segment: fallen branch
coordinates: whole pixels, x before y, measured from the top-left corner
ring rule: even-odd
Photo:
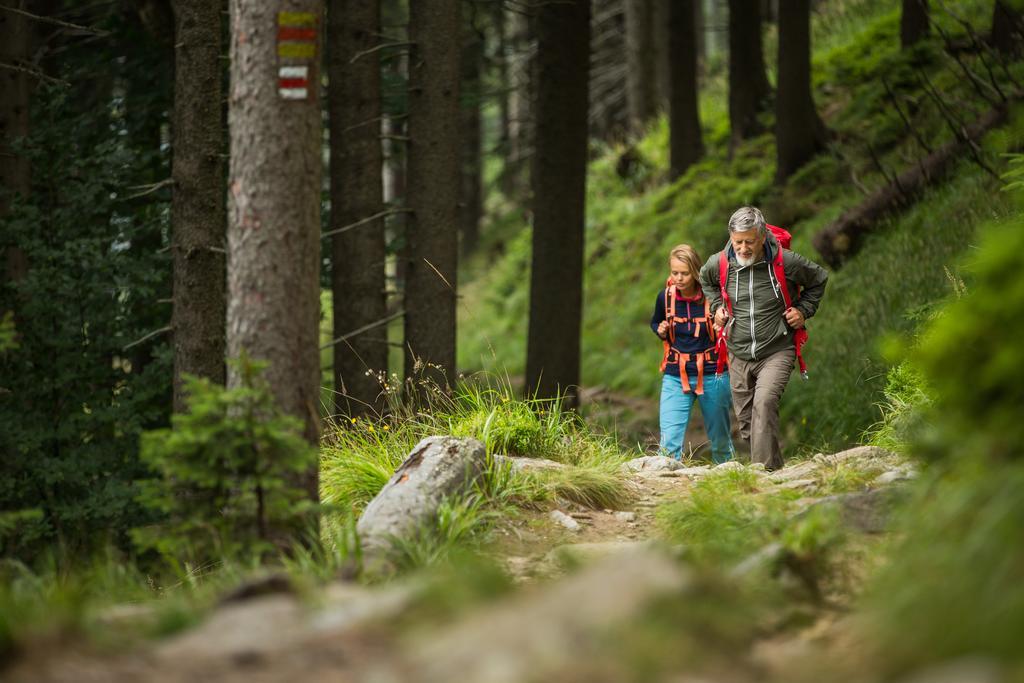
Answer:
[[[140,190],[140,192],[128,196],[123,199],[129,200],[141,197],[157,191],[163,188],[174,184],[174,180],[172,178],[168,178],[152,184],[128,187],[129,190]]]
[[[0,68],[27,74],[37,79],[42,81],[67,87],[72,86],[69,82],[49,76],[37,70],[15,64],[4,62],[0,62]]]
[[[50,17],[33,14],[10,6],[2,5],[0,9],[1,10],[20,15],[39,22],[55,25],[104,37],[110,35],[108,31],[71,23]]]
[[[392,208],[375,214],[350,224],[322,233],[321,238],[325,238],[348,231],[355,228],[381,218],[400,213],[412,213],[412,209],[404,208]]]
[[[343,335],[320,347],[320,351],[330,348],[339,343],[349,339],[365,332],[387,324],[394,320],[404,316],[404,310],[399,310],[394,313],[384,318],[356,329]]]
[[[414,46],[415,42],[401,41],[394,42],[388,42],[379,44],[371,48],[356,53],[349,61],[350,64],[355,62],[360,58],[374,53],[378,51],[392,47],[405,47]]]
[[[133,347],[143,343],[148,340],[159,335],[172,331],[173,327],[169,325],[153,331],[145,335],[139,339],[123,347],[123,351],[126,351]]]
[[[906,205],[930,184],[939,180],[949,171],[962,152],[966,150],[988,131],[1006,121],[1008,115],[1006,106],[997,106],[970,125],[962,128],[962,136],[949,142],[924,158],[921,162],[905,170],[894,177],[892,182],[874,192],[860,204],[846,211],[835,221],[814,236],[813,243],[825,262],[834,268],[839,268],[843,262],[857,251],[863,238],[870,233],[881,218],[894,210]]]

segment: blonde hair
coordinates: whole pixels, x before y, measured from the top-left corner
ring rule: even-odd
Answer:
[[[698,254],[694,248],[687,244],[679,244],[670,251],[669,261],[671,267],[671,260],[675,259],[685,264],[689,267],[691,274],[696,278],[700,271],[702,262]]]

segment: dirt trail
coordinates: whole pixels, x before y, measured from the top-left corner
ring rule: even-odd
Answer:
[[[684,596],[693,584],[686,567],[645,542],[656,537],[655,508],[662,502],[686,495],[711,468],[660,470],[653,466],[632,476],[633,502],[624,510],[588,510],[563,504],[559,509],[579,525],[575,531],[550,517],[550,511],[532,511],[499,526],[495,551],[520,587],[511,596],[465,608],[438,621],[436,617],[417,622],[410,614],[421,614],[416,579],[369,587],[351,583],[333,582],[319,589],[315,606],[287,592],[219,606],[202,624],[167,640],[143,643],[131,649],[98,650],[79,641],[41,644],[6,671],[4,680],[14,683],[40,682],[213,681],[325,681],[424,682],[460,680],[488,683],[540,680],[573,680],[616,681],[616,673],[588,669],[605,654],[600,643],[611,623],[626,623],[665,591]],[[852,643],[848,621],[833,610],[815,615],[805,628],[765,637],[750,652],[740,653],[735,669],[705,680],[747,682],[755,680],[803,680],[795,663],[827,660],[834,649]],[[765,488],[806,488],[808,504],[816,499],[812,491],[822,472],[836,465],[826,459],[798,463],[770,476],[759,474]],[[912,474],[889,456],[873,455],[892,481]],[[585,564],[584,570],[566,572],[566,561]]]

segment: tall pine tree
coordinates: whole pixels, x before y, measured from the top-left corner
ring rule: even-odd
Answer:
[[[561,392],[567,395],[567,402],[573,405],[580,375],[580,335],[581,329],[585,194],[588,132],[587,125],[588,79],[590,44],[590,0],[568,0],[564,2],[542,4],[538,10],[536,127],[532,175],[534,210],[529,325],[526,370],[527,389],[543,397],[552,397]]]
[[[412,212],[407,224],[409,255],[405,292],[405,312],[406,378],[416,375],[418,362],[428,377],[443,387],[451,383],[455,373],[457,257],[460,188],[459,99],[461,23],[459,3],[445,0],[411,0],[409,32],[413,44],[409,68],[408,165],[407,203]]]
[[[354,416],[380,409],[380,386],[375,373],[387,372],[388,354],[385,328],[378,327],[349,338],[342,338],[386,318],[384,220],[377,216],[383,211],[381,124],[381,90],[380,53],[373,48],[380,43],[380,6],[378,0],[330,0],[328,7],[328,71],[329,87],[331,203],[330,230],[334,231],[332,249],[333,322],[335,342],[333,351],[334,409],[341,414]]]
[[[319,362],[318,339],[319,301],[321,156],[321,116],[317,87],[323,0],[288,0],[270,5],[239,0],[231,0],[231,92],[228,104],[231,145],[229,186],[227,343],[230,358],[243,354],[270,363],[265,375],[280,408],[304,421],[304,438],[315,444],[319,436]],[[312,499],[317,497],[317,470],[314,462],[302,481]],[[231,372],[228,386],[238,386],[239,378]]]

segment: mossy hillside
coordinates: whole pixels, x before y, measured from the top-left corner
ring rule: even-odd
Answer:
[[[821,109],[835,137],[829,151],[816,157],[783,187],[773,187],[774,141],[767,133],[740,146],[730,160],[726,151],[727,124],[722,80],[712,81],[702,94],[702,116],[709,150],[707,157],[674,183],[666,183],[668,127],[660,120],[637,146],[633,174],[621,179],[615,169],[623,147],[601,149],[589,168],[583,339],[583,382],[639,394],[656,394],[660,348],[646,329],[653,301],[664,279],[666,253],[679,241],[694,244],[705,258],[724,244],[726,219],[735,207],[748,202],[762,206],[771,222],[786,225],[794,234],[794,249],[816,258],[810,240],[814,233],[885,182],[871,151],[890,175],[925,154],[892,105],[881,79],[885,76],[918,135],[934,149],[954,136],[938,105],[926,95],[924,75],[968,123],[989,108],[936,41],[906,53],[899,51],[898,10],[880,3],[863,3],[868,18],[842,17],[843,29],[820,40],[822,16],[815,20],[815,82]],[[812,341],[806,348],[814,379],[786,397],[787,421],[795,424],[789,443],[799,450],[849,443],[877,418],[876,403],[887,367],[876,351],[876,340],[888,330],[913,330],[915,312],[948,293],[944,267],[955,270],[979,221],[1006,213],[1005,198],[998,193],[999,182],[969,160],[962,162],[947,182],[929,191],[915,207],[886,221],[858,256],[833,276],[820,315],[812,323]],[[465,303],[460,308],[460,367],[503,367],[515,375],[524,368],[529,288],[529,228],[507,243],[504,255],[484,257],[466,269]],[[1009,126],[989,134],[982,145],[985,161],[998,171],[1003,165],[999,155],[1020,145],[1022,122],[1015,114]],[[942,29],[967,41],[968,35],[954,18],[937,11]],[[979,26],[985,26],[983,2],[958,8]],[[973,70],[984,72],[975,59],[965,57]],[[1019,77],[1019,63],[1010,70]]]

